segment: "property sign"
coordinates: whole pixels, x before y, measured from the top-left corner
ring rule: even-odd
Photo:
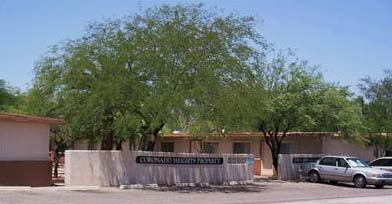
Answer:
[[[137,156],[136,159],[136,163],[141,164],[161,164],[182,165],[222,165],[223,163],[223,158],[219,157],[177,157],[157,156]]]
[[[229,157],[228,160],[228,164],[253,164],[254,162],[253,158],[247,157]]]
[[[294,157],[292,160],[293,163],[295,164],[310,163],[315,163],[321,158],[319,157]]]

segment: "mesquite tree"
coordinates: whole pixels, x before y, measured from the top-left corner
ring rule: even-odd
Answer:
[[[92,143],[101,142],[101,149],[111,149],[116,145],[121,147],[121,141],[128,139],[138,144],[139,149],[153,151],[158,133],[165,127],[176,128],[185,120],[189,124],[198,124],[215,121],[222,115],[218,110],[224,107],[220,98],[231,100],[226,94],[231,94],[230,90],[237,90],[249,81],[252,66],[266,46],[261,36],[255,31],[253,18],[239,16],[232,14],[227,15],[206,11],[202,5],[185,5],[164,6],[148,9],[144,14],[131,16],[121,19],[92,24],[82,38],[68,41],[55,47],[41,60],[37,63],[35,82],[31,92],[41,96],[47,100],[46,104],[59,116],[65,119],[71,136],[75,139],[87,139]]]
[[[385,75],[382,79],[378,80],[371,79],[370,77],[364,78],[361,80],[361,84],[359,86],[362,92],[362,102],[363,106],[364,120],[365,131],[369,133],[368,144],[375,146],[375,156],[378,157],[384,156],[386,151],[392,149],[392,142],[391,138],[392,130],[392,70],[386,70]]]
[[[262,132],[266,143],[271,151],[274,170],[278,174],[278,156],[281,152],[281,146],[289,131],[324,131],[341,133],[342,136],[350,137],[354,137],[361,123],[361,118],[359,106],[355,102],[351,100],[351,95],[345,87],[341,87],[328,83],[324,81],[321,74],[311,67],[305,62],[297,60],[291,60],[291,55],[284,55],[280,54],[269,63],[259,69],[256,84],[254,90],[255,93],[250,97],[252,113],[248,118],[253,119],[256,129]]]

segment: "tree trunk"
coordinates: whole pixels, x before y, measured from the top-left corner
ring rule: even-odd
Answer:
[[[279,163],[279,155],[281,148],[281,144],[284,139],[286,135],[286,133],[285,132],[279,141],[279,138],[277,130],[276,132],[273,131],[269,132],[265,130],[263,130],[263,133],[265,141],[267,145],[270,149],[271,154],[272,158],[273,168],[276,175],[276,177],[279,173],[278,169]]]
[[[144,151],[154,151],[154,149],[156,142],[156,138],[157,136],[153,134],[147,134],[145,137],[144,144],[144,148],[143,146]]]
[[[280,154],[274,153],[273,155],[272,153],[273,167],[276,174],[277,177],[279,173],[278,169],[279,161],[279,157],[278,155]]]
[[[54,158],[54,171],[53,169],[54,173],[54,177],[57,178],[58,178],[58,165],[59,167],[58,163],[59,165],[59,160]]]
[[[55,159],[54,164],[54,177],[57,178],[58,178],[58,174],[59,160],[56,161]]]
[[[151,133],[150,141],[148,143],[147,151],[154,151],[154,149],[158,135],[161,130],[164,126],[165,125],[162,121],[160,125],[160,126],[153,130],[152,135]]]
[[[102,140],[101,146],[101,150],[113,150],[114,139],[114,135],[112,130],[110,130],[109,134],[105,136]]]
[[[59,164],[61,157],[64,154],[62,153],[61,153],[56,150],[52,153],[54,153],[54,157],[53,155],[54,161],[53,160],[54,164],[54,168],[53,173],[55,178],[58,178],[58,170]]]
[[[374,144],[374,148],[373,155],[377,158],[379,158],[379,149],[377,143],[375,146]]]
[[[122,150],[122,141],[121,141],[117,143],[116,146],[116,150]]]

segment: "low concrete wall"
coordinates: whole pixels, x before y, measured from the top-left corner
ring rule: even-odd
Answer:
[[[279,155],[278,178],[280,180],[287,180],[302,181],[307,179],[309,171],[313,168],[316,162],[319,158],[323,156],[322,154],[281,154]]]
[[[172,185],[183,183],[189,183],[202,184],[206,183],[215,184],[221,184],[232,181],[241,182],[253,180],[253,159],[252,155],[242,154],[204,154],[182,153],[144,152],[114,151],[69,150],[65,152],[65,185],[72,186],[89,186],[93,185],[102,186],[114,186],[134,184],[140,184],[144,185],[149,184]]]

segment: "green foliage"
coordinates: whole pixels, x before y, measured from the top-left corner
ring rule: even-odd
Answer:
[[[146,10],[145,13],[120,19],[90,24],[86,33],[81,38],[67,41],[51,48],[47,54],[35,64],[35,76],[33,86],[25,96],[6,86],[4,81],[0,81],[0,110],[15,110],[32,114],[65,119],[67,125],[52,128],[53,140],[57,147],[56,152],[58,159],[63,150],[77,140],[88,140],[90,144],[101,143],[101,149],[111,149],[115,146],[120,147],[123,140],[130,139],[132,148],[147,150],[153,150],[156,136],[161,132],[179,130],[203,137],[214,136],[235,131],[262,131],[273,156],[273,163],[276,169],[281,145],[288,131],[309,131],[336,132],[345,138],[356,139],[357,132],[362,126],[362,117],[358,101],[353,100],[348,88],[325,82],[321,74],[306,62],[294,58],[292,53],[280,53],[273,57],[274,52],[255,29],[253,17],[206,11],[202,5],[179,5],[174,6],[164,5]],[[387,72],[387,76],[379,81],[364,79],[361,87],[364,93],[362,104],[368,130],[373,133],[392,132],[391,72]],[[385,141],[374,138],[372,142],[384,143]]]
[[[245,117],[249,118],[253,125],[254,129],[262,131],[267,144],[270,147],[273,158],[273,163],[276,171],[278,164],[278,155],[280,152],[281,145],[289,131],[308,131],[337,132],[346,137],[355,137],[361,124],[361,117],[359,105],[352,100],[347,88],[328,83],[324,81],[321,73],[317,72],[316,68],[309,66],[307,62],[296,60],[298,59],[291,60],[292,53],[288,53],[288,55],[280,54],[269,63],[256,72],[256,82],[253,95],[244,100],[250,101],[248,108],[253,111],[246,111],[251,114]]]
[[[244,131],[257,130],[262,131],[275,159],[280,151],[280,146],[288,131],[319,131],[338,132],[347,138],[354,137],[361,123],[361,117],[357,102],[351,100],[352,95],[347,88],[325,82],[321,74],[306,62],[294,59],[292,54],[279,54],[275,57],[269,56],[271,49],[260,34],[254,30],[254,18],[207,11],[200,5],[184,5],[168,6],[164,5],[147,10],[144,14],[120,19],[91,24],[83,38],[69,41],[52,48],[48,54],[36,64],[34,86],[24,98],[26,112],[47,116],[63,118],[68,122],[61,131],[68,142],[86,138],[91,144],[101,142],[103,149],[112,149],[115,144],[120,145],[122,140],[129,139],[133,147],[151,151],[154,146],[156,137],[160,131],[180,130],[198,135],[209,133],[215,135],[230,131]]]
[[[386,151],[392,149],[392,133],[370,133],[368,137],[365,138],[367,139],[366,141],[368,146],[370,146],[374,147],[374,155],[376,158],[380,157],[385,156]]]
[[[257,80],[257,84],[251,99],[245,99],[252,101],[250,108],[252,109],[253,126],[260,130],[285,132],[290,131],[308,131],[337,132],[348,137],[355,136],[357,129],[361,124],[361,116],[359,107],[357,103],[351,99],[352,95],[346,87],[340,87],[336,85],[325,82],[320,72],[314,67],[309,66],[307,62],[301,61],[297,59],[291,60],[292,53],[287,55],[280,54],[269,63],[258,73]]]
[[[0,111],[18,112],[18,108],[20,101],[21,100],[23,96],[20,94],[19,90],[13,87],[8,86],[5,80],[0,79]]]
[[[376,149],[375,156],[377,157],[385,155],[385,150],[389,150],[392,149],[392,141],[391,137],[392,129],[392,70],[385,70],[385,77],[379,80],[374,80],[368,77],[361,80],[360,88],[361,88],[363,95],[361,99],[363,109],[364,119],[364,125],[365,131],[369,133],[368,141],[368,145],[373,145]]]
[[[233,87],[247,83],[251,68],[258,57],[262,55],[261,51],[266,47],[261,36],[256,33],[253,27],[253,19],[249,17],[239,17],[235,15],[220,15],[204,10],[201,5],[182,6],[164,6],[147,10],[145,14],[90,25],[88,32],[83,38],[67,42],[55,48],[35,66],[36,76],[34,86],[27,97],[31,109],[42,115],[61,117],[67,121],[67,128],[74,139],[87,139],[93,142],[102,141],[106,149],[111,149],[115,141],[119,142],[127,138],[145,145],[151,136],[156,136],[165,126],[172,129],[211,131],[217,127],[223,111],[219,109],[223,107],[222,99],[227,99]],[[154,141],[149,146],[142,149],[152,148]]]
[[[375,133],[388,133],[392,132],[392,70],[385,70],[385,77],[379,80],[374,80],[368,77],[361,80],[360,88],[361,88],[363,95],[363,110],[365,117],[366,122],[366,126],[370,132]]]

